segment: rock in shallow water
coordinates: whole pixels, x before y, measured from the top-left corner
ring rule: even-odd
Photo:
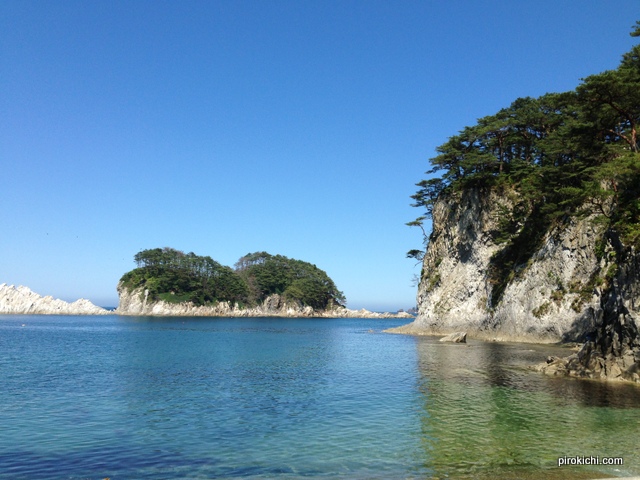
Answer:
[[[466,343],[467,332],[457,332],[450,334],[443,337],[438,341],[442,342],[462,343]]]

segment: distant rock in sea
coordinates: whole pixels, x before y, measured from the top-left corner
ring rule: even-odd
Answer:
[[[32,291],[27,286],[19,286],[17,287],[4,283],[0,285],[0,314],[32,314],[63,315],[105,315],[114,313],[110,311],[97,306],[85,299],[80,299],[71,303],[48,296],[44,297]]]

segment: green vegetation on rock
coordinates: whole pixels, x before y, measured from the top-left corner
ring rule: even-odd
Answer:
[[[256,252],[242,257],[235,265],[236,271],[246,282],[250,289],[252,298],[259,301],[273,294],[283,295],[286,300],[310,306],[316,309],[325,309],[344,304],[346,300],[343,293],[339,291],[334,283],[323,270],[310,263],[285,257],[281,255],[271,255],[266,252]]]
[[[627,246],[640,247],[640,140],[637,135],[640,124],[640,46],[636,46],[624,56],[618,68],[588,77],[573,91],[562,93],[550,93],[537,98],[520,98],[495,114],[480,118],[475,125],[467,127],[437,148],[437,155],[430,160],[429,178],[418,183],[419,190],[413,196],[414,206],[424,209],[423,215],[407,225],[422,227],[423,221],[431,216],[436,201],[443,196],[454,197],[467,189],[476,189],[486,193],[494,191],[510,199],[509,207],[503,209],[496,231],[492,232],[494,242],[502,247],[494,256],[489,274],[493,285],[491,304],[495,306],[514,275],[525,266],[548,233],[573,217],[590,215],[603,225],[603,231],[613,234]],[[411,250],[407,256],[422,258],[421,251]],[[631,35],[640,36],[640,24]]]
[[[272,294],[282,295],[287,301],[321,310],[344,304],[345,298],[325,272],[310,263],[264,252],[249,254],[241,258],[235,265],[235,269],[222,265],[208,256],[199,256],[191,252],[187,253],[169,247],[143,250],[134,256],[137,268],[124,274],[120,281],[122,288],[129,290],[140,288],[147,289],[150,301],[161,300],[172,303],[191,302],[195,305],[204,305],[222,302],[237,303],[241,306],[250,306],[259,304]]]

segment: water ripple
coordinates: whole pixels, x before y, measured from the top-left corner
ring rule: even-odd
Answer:
[[[26,321],[9,318],[0,321],[0,425],[0,479],[202,478],[289,478],[312,477],[341,478],[546,478],[586,478],[584,469],[554,469],[558,456],[575,454],[624,455],[624,470],[602,469],[585,473],[640,473],[635,437],[640,431],[637,412],[640,406],[636,389],[547,378],[524,368],[549,353],[548,347],[495,344],[444,345],[431,339],[367,333],[394,325],[390,321],[283,319],[176,319],[93,317],[28,318],[28,329],[20,326]]]

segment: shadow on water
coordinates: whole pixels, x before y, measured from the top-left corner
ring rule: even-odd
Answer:
[[[422,450],[437,478],[595,478],[640,474],[640,459],[636,446],[639,432],[640,387],[633,385],[548,377],[531,370],[529,366],[543,361],[549,355],[567,355],[567,350],[556,346],[496,343],[472,341],[468,344],[444,344],[431,337],[416,338],[419,368],[419,388],[422,394]],[[625,465],[616,467],[600,466],[558,467],[558,458],[567,456],[623,457]]]
[[[640,408],[640,389],[637,385],[621,382],[605,382],[571,378],[553,377],[532,373],[531,366],[543,362],[549,355],[566,356],[572,352],[566,348],[554,345],[516,344],[489,342],[474,342],[467,344],[443,344],[424,338],[419,340],[417,348],[420,355],[420,372],[434,374],[438,377],[466,384],[474,384],[495,387],[504,387],[534,392],[544,391],[553,394],[558,401],[570,404],[578,403],[585,407]]]
[[[552,346],[471,342],[467,345],[443,344],[432,338],[371,334],[392,325],[364,319],[316,320],[306,319],[157,319],[110,317],[9,318],[0,323],[0,425],[0,479],[77,478],[302,478],[451,478],[583,479],[640,474],[640,455],[637,448],[640,390],[633,386],[547,377],[527,368],[551,355],[565,355],[568,351]],[[578,455],[617,456],[625,459],[622,467],[557,467],[559,457]]]

